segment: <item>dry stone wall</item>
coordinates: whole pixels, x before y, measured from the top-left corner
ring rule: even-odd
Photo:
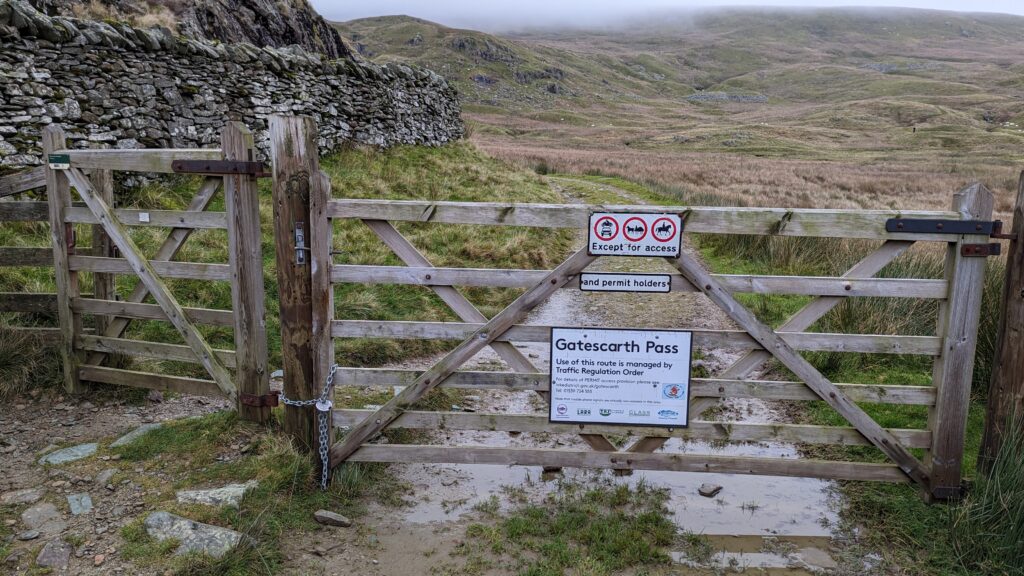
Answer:
[[[256,132],[257,146],[267,151],[267,116],[274,114],[309,114],[319,122],[321,151],[329,151],[348,141],[385,147],[400,144],[439,145],[461,137],[464,130],[455,89],[434,72],[400,65],[379,65],[348,59],[329,60],[298,48],[261,48],[248,44],[211,43],[175,36],[162,29],[142,30],[123,25],[45,16],[21,0],[0,0],[0,171],[41,164],[40,130],[50,123],[63,124],[72,148],[211,147],[219,145],[219,133],[226,121],[240,120]]]

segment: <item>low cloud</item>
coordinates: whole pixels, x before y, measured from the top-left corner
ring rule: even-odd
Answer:
[[[311,0],[316,9],[329,20],[340,21],[373,16],[404,14],[439,22],[451,26],[493,30],[501,30],[539,26],[566,26],[575,27],[612,25],[621,20],[654,12],[723,6],[748,6],[756,4],[747,0],[732,1],[634,0],[627,3],[620,0],[517,0],[513,2],[493,2],[477,0],[376,0],[372,2],[360,3],[347,0]],[[970,2],[963,0],[908,0],[889,2],[883,0],[824,2],[820,1],[785,0],[777,2],[756,2],[761,6],[837,7],[842,6],[895,6],[944,10],[1024,14],[1024,4],[1018,0],[981,0]]]

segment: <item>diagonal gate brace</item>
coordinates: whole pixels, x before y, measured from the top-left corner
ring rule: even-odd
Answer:
[[[130,237],[126,229],[117,219],[109,206],[100,196],[95,193],[89,180],[79,169],[71,167],[66,173],[70,181],[111,240],[116,245],[144,285],[192,350],[222,391],[232,402],[236,402],[236,390],[230,373],[217,357],[196,327],[189,319],[180,305],[156,273],[149,261]]]
[[[773,330],[759,320],[727,291],[694,259],[684,252],[673,263],[683,276],[712,300],[734,321],[764,348],[802,380],[819,396],[841,415],[871,443],[896,463],[905,474],[922,486],[929,486],[929,475],[923,463],[912,454],[888,431],[883,428],[790,346]]]
[[[374,413],[364,419],[350,431],[346,437],[332,447],[329,458],[333,468],[353,454],[367,441],[375,436],[433,388],[442,382],[479,351],[490,344],[569,281],[569,279],[579,273],[597,258],[588,254],[585,248],[571,256],[555,269],[545,276],[541,282],[523,294],[474,333],[427,371],[423,373],[409,386]]]

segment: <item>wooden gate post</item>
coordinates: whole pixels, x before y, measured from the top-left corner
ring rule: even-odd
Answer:
[[[988,397],[984,434],[978,459],[978,470],[987,474],[1007,434],[1006,427],[1010,425],[1024,425],[1024,353],[1024,171],[1020,177],[1011,233],[1014,237],[1009,244],[996,349]]]
[[[259,205],[259,193],[256,177],[252,175],[230,175],[224,177],[224,189],[228,226],[228,249],[232,280],[232,304],[234,319],[234,335],[236,351],[236,387],[238,391],[238,409],[241,419],[261,423],[270,419],[270,407],[261,402],[245,403],[246,398],[258,398],[269,394],[269,373],[267,369],[267,349],[262,250]],[[226,160],[255,161],[255,148],[252,133],[241,123],[229,121],[222,133],[222,149]]]
[[[942,340],[941,354],[936,360],[933,371],[933,383],[937,390],[936,403],[929,416],[929,427],[933,435],[932,445],[927,461],[931,466],[931,484],[925,496],[929,499],[949,499],[959,497],[961,492],[961,471],[982,297],[985,279],[986,257],[965,257],[960,250],[966,244],[988,244],[988,235],[963,235],[948,244],[945,268],[946,279],[949,283],[947,301],[940,307],[937,334]],[[993,194],[977,182],[954,195],[953,209],[965,219],[976,220],[991,220],[994,202]]]
[[[75,349],[75,338],[82,333],[80,316],[71,309],[71,299],[79,297],[78,275],[69,269],[69,255],[74,249],[73,243],[74,239],[72,226],[65,224],[65,213],[71,205],[70,184],[68,178],[59,170],[52,169],[47,165],[45,170],[54,268],[57,291],[57,308],[60,331],[60,351],[63,367],[65,390],[69,393],[79,393],[84,391],[79,376],[80,359]],[[45,157],[57,150],[66,149],[66,141],[63,129],[58,125],[48,125],[42,132],[42,144]]]
[[[327,178],[320,172],[317,144],[317,127],[311,117],[272,116],[270,120],[270,141],[274,181],[273,186],[274,230],[279,294],[285,395],[292,400],[310,400],[318,398],[324,389],[329,368],[333,359],[333,346],[330,333],[331,300],[330,277],[330,254],[323,237],[328,225],[326,207],[330,194]],[[317,451],[320,447],[316,408],[286,406],[284,427],[301,448]],[[328,418],[327,445],[332,441],[332,418]]]
[[[90,175],[90,180],[97,194],[112,207],[115,207],[113,188],[113,171],[108,169],[94,169]],[[93,276],[93,288],[94,298],[105,300],[116,300],[115,283],[115,274],[95,272]],[[96,225],[92,226],[92,255],[99,257],[115,257],[115,249],[111,240],[104,231],[102,225]],[[96,332],[101,335],[105,333],[112,317],[96,315]],[[110,358],[109,354],[106,358]]]

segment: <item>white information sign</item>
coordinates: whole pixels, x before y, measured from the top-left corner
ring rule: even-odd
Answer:
[[[682,234],[682,218],[674,214],[620,213],[594,213],[590,216],[588,235],[588,252],[592,255],[637,256],[649,257],[653,256],[674,257],[679,256]]]
[[[607,292],[634,292],[657,293],[669,293],[671,289],[671,276],[666,274],[614,273],[581,273],[580,278],[580,289],[584,291]]]
[[[637,425],[677,428],[687,427],[692,333],[683,331],[576,328],[551,328],[551,376],[549,421],[553,422]]]

